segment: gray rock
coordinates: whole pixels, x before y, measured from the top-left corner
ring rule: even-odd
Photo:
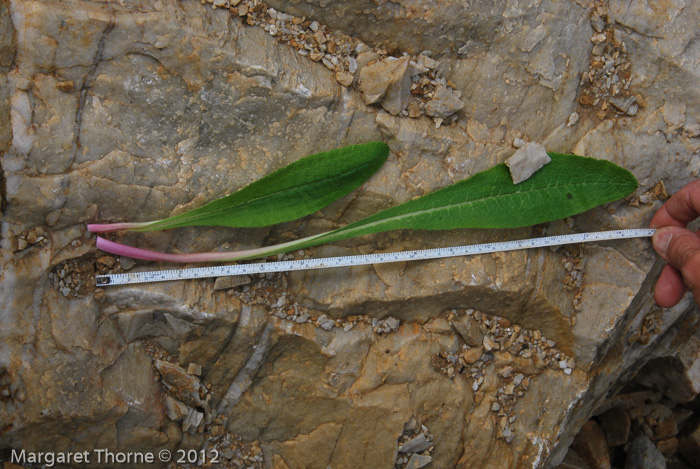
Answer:
[[[198,377],[202,375],[202,369],[201,365],[194,363],[189,363],[187,370],[187,373],[191,375],[198,376]]]
[[[218,277],[214,284],[214,290],[226,290],[240,286],[249,284],[253,281],[249,275],[237,275],[235,276]]]
[[[390,330],[394,331],[398,330],[400,324],[400,320],[396,318],[392,317],[388,317],[390,318],[385,319],[385,324]]]
[[[188,413],[182,423],[182,431],[187,432],[194,433],[202,422],[204,418],[204,414],[195,409],[190,408]]]
[[[538,170],[551,161],[551,159],[543,146],[537,143],[531,142],[521,147],[509,158],[505,162],[509,169],[514,185],[528,179]]]
[[[610,99],[610,103],[613,107],[619,111],[628,115],[633,116],[638,112],[637,98],[634,96],[630,96],[624,99],[615,97]]]
[[[645,434],[640,434],[625,446],[627,457],[625,465],[625,469],[662,469],[666,467],[666,461],[663,455],[652,441]]]
[[[424,433],[422,433],[417,436],[411,439],[399,447],[399,452],[406,453],[419,453],[424,451],[432,447],[433,445],[432,441],[428,440]]]
[[[370,104],[379,102],[383,108],[394,115],[407,108],[410,97],[411,76],[409,68],[410,62],[409,57],[398,58],[390,57],[361,68],[359,74],[359,88],[362,93],[364,102]]]
[[[417,433],[417,431],[420,427],[419,423],[416,418],[412,415],[409,420],[407,420],[404,424],[403,429],[403,433],[406,434]]]
[[[136,261],[134,259],[122,256],[120,256],[119,259],[119,263],[121,266],[125,271],[129,270],[135,266],[136,265]]]
[[[174,421],[178,421],[183,419],[188,416],[189,410],[187,406],[183,403],[175,399],[170,396],[166,396],[165,401],[166,410],[169,418]]]
[[[425,107],[426,114],[431,117],[446,118],[459,111],[464,108],[465,104],[455,93],[451,91],[445,86],[439,85],[436,89],[434,95],[428,102]]]
[[[474,318],[467,314],[464,314],[452,320],[452,324],[454,328],[468,345],[472,347],[476,347],[481,346],[484,339],[483,333],[481,331],[478,323]]]
[[[318,320],[319,326],[320,327],[324,330],[329,331],[335,326],[335,320],[331,318],[328,318],[325,314],[320,316],[319,316]]]
[[[423,467],[427,465],[432,462],[432,457],[429,455],[425,455],[413,454],[406,465],[406,469],[418,469]]]
[[[309,315],[306,313],[304,313],[297,317],[296,322],[300,324],[304,323],[309,320]]]

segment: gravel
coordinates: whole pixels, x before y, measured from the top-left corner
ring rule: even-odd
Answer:
[[[279,42],[293,48],[302,56],[319,63],[335,73],[336,82],[345,87],[355,87],[362,93],[366,104],[376,103],[392,114],[404,117],[416,118],[426,115],[433,118],[436,125],[452,124],[458,120],[458,112],[465,107],[459,93],[451,82],[440,75],[440,63],[431,57],[431,51],[424,51],[418,55],[396,52],[391,53],[379,48],[373,49],[362,42],[331,29],[324,24],[288,14],[269,7],[260,0],[202,0],[216,8],[226,8],[246,25],[260,27]],[[397,73],[371,73],[362,70],[368,67],[386,68],[387,64],[406,61],[406,67]],[[383,83],[389,77],[390,84]]]

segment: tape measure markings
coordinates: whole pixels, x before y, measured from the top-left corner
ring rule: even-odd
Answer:
[[[607,231],[570,234],[473,245],[406,251],[296,260],[241,264],[154,271],[148,271],[96,276],[96,286],[105,286],[205,278],[252,274],[258,274],[365,265],[456,257],[580,243],[624,239],[652,237],[655,229],[627,229]]]

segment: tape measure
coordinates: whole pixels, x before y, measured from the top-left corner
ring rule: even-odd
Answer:
[[[395,252],[310,259],[227,265],[169,270],[136,272],[96,276],[97,287],[116,285],[159,282],[192,279],[295,271],[302,270],[342,267],[456,257],[580,243],[623,239],[652,237],[656,229],[627,229],[619,230],[571,234],[473,245]]]

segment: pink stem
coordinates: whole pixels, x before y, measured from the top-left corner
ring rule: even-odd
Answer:
[[[123,223],[101,224],[88,224],[87,227],[88,231],[94,233],[102,233],[139,228],[149,224],[149,222],[144,223]]]
[[[270,247],[247,250],[228,252],[190,253],[182,254],[171,254],[137,248],[121,244],[107,240],[98,236],[96,243],[97,248],[103,251],[113,254],[137,259],[178,263],[200,262],[223,261],[237,260],[264,255],[266,251],[270,251]]]

